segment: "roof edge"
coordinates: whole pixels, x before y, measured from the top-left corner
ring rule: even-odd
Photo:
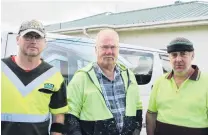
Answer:
[[[174,6],[179,5],[181,5],[193,3],[198,3],[200,2],[198,1],[191,1],[189,2],[182,2],[177,4],[173,3],[174,4],[169,4],[161,6],[156,6],[148,8],[137,9],[133,10],[126,11],[115,13],[113,14],[119,14],[133,12],[141,11],[145,10],[149,10],[161,8]],[[203,1],[202,1],[199,3],[203,3]]]
[[[61,32],[66,33],[64,32],[81,31],[88,29],[87,30],[106,28],[110,28],[119,29],[124,28],[139,27],[141,28],[157,26],[168,25],[172,25],[172,26],[184,23],[193,23],[192,25],[194,25],[194,23],[202,22],[202,23],[205,22],[205,24],[208,23],[208,16],[204,17],[194,18],[184,19],[183,19],[167,21],[150,22],[146,23],[131,24],[119,25],[110,25],[106,24],[98,25],[94,25],[79,27],[69,28],[56,30],[48,31],[49,32],[56,33]]]
[[[97,16],[104,14],[109,14],[107,13],[113,14],[115,13],[109,12],[104,12],[97,14],[88,16],[83,18],[77,19],[70,21],[68,21],[57,23],[45,25],[45,27],[51,26],[54,25],[58,25],[59,23],[59,25],[64,23],[68,23],[71,22],[69,23],[73,22],[86,19],[89,18]]]

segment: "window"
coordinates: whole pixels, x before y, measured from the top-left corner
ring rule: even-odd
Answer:
[[[91,62],[95,61],[96,56],[95,55],[94,51],[94,46],[85,46],[73,44],[57,43],[56,41],[56,44],[48,43],[51,44],[51,47],[46,49],[43,53],[48,54],[46,59],[45,60],[51,64],[59,69],[64,77],[67,85],[70,80],[71,80],[73,76],[76,71],[82,68]],[[59,50],[59,46],[64,46],[64,48],[60,48]],[[53,44],[53,48],[52,46]]]
[[[152,76],[153,66],[153,54],[145,52],[139,51],[135,51],[124,49],[120,49],[120,56],[123,57],[119,59],[125,59],[125,62],[124,60],[120,60],[124,63],[123,64],[127,65],[127,67],[131,69],[134,73],[138,84],[141,85],[148,84],[150,81]]]
[[[168,55],[160,54],[160,58],[162,61],[163,73],[171,72],[172,70],[170,63],[170,61]]]
[[[52,61],[48,63],[59,69],[62,74],[64,78],[66,86],[68,83],[68,63],[69,62],[58,59],[54,59],[56,60],[52,60]]]
[[[70,52],[70,56],[68,57],[69,59],[69,68],[68,66],[69,74],[69,81],[71,80],[75,72],[80,69],[84,67],[90,63],[90,62],[94,61],[94,57],[95,58],[92,54],[88,54],[80,53],[73,51],[74,52]]]
[[[60,61],[56,59],[48,63],[50,64],[59,69],[60,69]]]

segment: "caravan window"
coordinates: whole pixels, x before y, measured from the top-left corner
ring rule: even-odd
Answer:
[[[120,49],[120,53],[121,59],[125,59],[125,61],[123,60],[121,60],[125,62],[126,63],[122,63],[128,66],[134,73],[138,84],[140,85],[144,84],[148,84],[150,81],[152,76],[153,66],[153,54],[145,52],[139,51],[135,51],[124,49]]]

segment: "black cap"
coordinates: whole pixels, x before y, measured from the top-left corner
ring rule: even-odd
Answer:
[[[170,43],[167,47],[167,51],[168,53],[173,52],[188,51],[190,52],[194,50],[193,45],[193,43],[187,39],[182,37],[178,37],[176,38],[170,42]]]

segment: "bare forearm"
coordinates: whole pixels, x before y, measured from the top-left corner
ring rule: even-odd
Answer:
[[[52,132],[51,131],[51,135],[64,135],[62,133]]]
[[[53,115],[52,118],[53,123],[59,123],[64,124],[64,114],[55,114],[57,115]]]
[[[147,135],[154,135],[154,133],[156,126],[156,122],[157,114],[155,113],[151,113],[147,112],[146,117],[146,127]]]
[[[64,114],[55,114],[57,115],[53,115],[52,118],[52,124],[61,124],[58,126],[64,125]],[[51,132],[51,135],[64,135],[62,133],[56,132]],[[60,126],[60,128],[61,128],[61,127]]]

